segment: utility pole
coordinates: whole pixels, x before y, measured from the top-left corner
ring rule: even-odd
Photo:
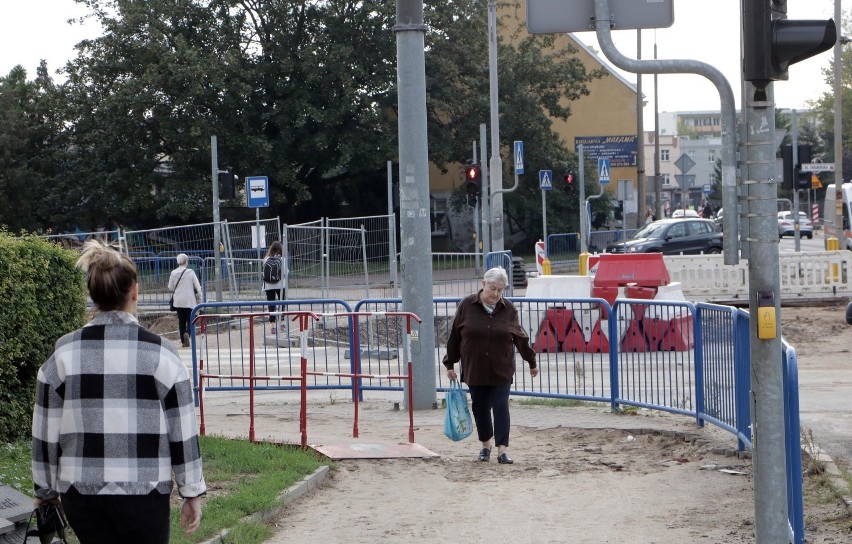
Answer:
[[[751,378],[750,392],[753,451],[756,543],[775,544],[788,541],[789,516],[787,497],[783,377],[779,360],[781,353],[779,246],[777,231],[777,180],[773,180],[776,150],[774,139],[775,125],[775,108],[772,82],[788,78],[788,65],[829,49],[837,39],[833,21],[786,21],[786,0],[742,0],[743,79],[745,83],[746,163],[748,169],[745,195],[749,203],[745,220],[749,223],[748,238],[742,241],[748,245]]]
[[[637,207],[636,229],[641,229],[644,225],[646,205],[646,187],[644,149],[644,130],[643,107],[642,80],[642,74],[637,74],[636,110],[637,120]],[[641,29],[637,29],[637,59],[641,59],[642,40],[641,39]]]
[[[838,241],[838,246],[841,250],[847,247],[843,222],[844,213],[842,193],[843,175],[843,147],[842,114],[843,97],[841,51],[845,40],[842,38],[835,43],[834,50],[834,79],[833,83],[834,99],[834,142],[835,172],[834,176],[835,182],[835,230]],[[834,0],[834,19],[839,25],[842,20],[841,0]]]
[[[499,119],[497,56],[497,39],[496,0],[489,0],[488,7],[489,67],[489,86],[490,108],[491,138],[491,157],[489,165],[490,183],[490,191],[492,214],[491,222],[492,226],[492,250],[501,253],[504,249],[502,162],[500,152]]]
[[[402,308],[419,316],[422,322],[412,330],[411,349],[413,372],[413,391],[408,391],[415,409],[432,409],[436,403],[436,374],[430,216],[429,211],[429,173],[426,106],[425,57],[425,33],[427,28],[423,21],[423,0],[396,0],[397,19],[394,28],[397,46],[398,100],[400,238],[402,279]]]
[[[214,255],[215,285],[216,301],[222,301],[222,279],[221,260],[220,215],[219,180],[217,136],[213,135],[211,138],[211,171],[213,204]]]

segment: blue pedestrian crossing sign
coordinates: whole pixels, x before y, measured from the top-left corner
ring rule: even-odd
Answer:
[[[524,174],[524,156],[523,141],[514,141],[514,156],[515,174]]]
[[[598,158],[598,180],[601,185],[610,183],[610,160],[605,158]]]
[[[552,190],[552,180],[553,178],[551,170],[540,170],[539,173],[540,190]]]

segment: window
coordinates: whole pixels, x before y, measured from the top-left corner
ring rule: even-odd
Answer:
[[[669,150],[667,149],[661,149],[660,152],[660,160],[666,162],[670,161],[670,157]]]
[[[708,153],[708,162],[715,163],[716,161],[716,151],[714,150],[709,150]]]
[[[670,174],[663,174],[661,175],[662,181],[662,185],[667,186],[671,184],[670,178]]]
[[[430,212],[431,234],[434,236],[441,236],[447,234],[447,219],[448,197],[438,197],[432,196],[430,199]]]
[[[715,173],[715,172],[709,174],[708,181],[711,185],[716,183],[717,181],[717,177]]]
[[[677,223],[672,226],[667,233],[667,236],[674,238],[686,237],[686,224],[682,222],[681,223]]]
[[[695,150],[689,150],[688,153],[689,158],[693,160],[694,162],[695,156]]]

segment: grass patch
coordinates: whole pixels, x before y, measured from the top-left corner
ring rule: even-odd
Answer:
[[[600,407],[602,404],[572,399],[546,398],[534,397],[530,397],[517,401],[517,405],[528,406],[541,406],[555,408],[588,407]]]
[[[272,537],[272,528],[262,523],[242,520],[247,515],[276,507],[280,493],[327,462],[314,452],[295,447],[228,439],[223,437],[201,436],[201,447],[208,490],[204,503],[202,521],[197,532],[187,538],[179,527],[180,509],[183,500],[173,493],[170,542],[174,544],[191,544],[211,539],[225,529],[229,530],[229,541],[251,544],[260,543]],[[32,486],[30,460],[30,443],[20,443],[0,446],[0,481],[31,497]]]

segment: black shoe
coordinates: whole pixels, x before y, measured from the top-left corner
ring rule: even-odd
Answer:
[[[501,464],[512,464],[514,463],[513,459],[509,457],[507,453],[503,453],[498,456],[498,463]]]
[[[490,451],[492,451],[488,448],[483,448],[480,452],[479,457],[479,461],[486,462],[490,461]]]

